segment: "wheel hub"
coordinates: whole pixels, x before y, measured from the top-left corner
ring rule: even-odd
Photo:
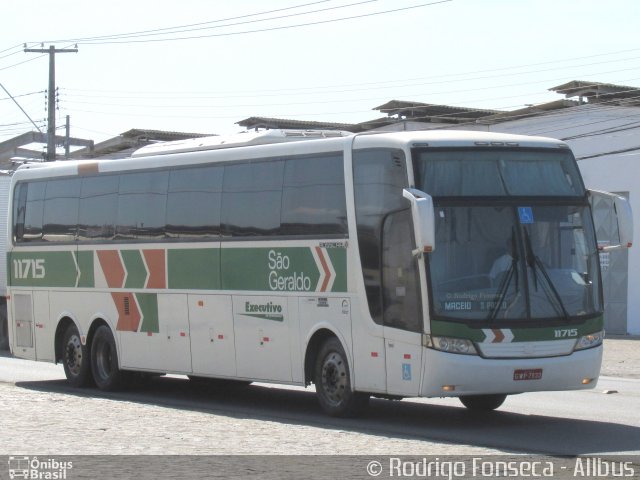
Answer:
[[[69,340],[67,344],[66,353],[66,363],[69,370],[73,375],[79,375],[82,364],[82,346],[80,340],[77,336],[72,336]]]
[[[328,355],[323,364],[322,375],[322,387],[328,400],[334,404],[339,404],[343,399],[347,382],[346,364],[340,355],[334,352]]]

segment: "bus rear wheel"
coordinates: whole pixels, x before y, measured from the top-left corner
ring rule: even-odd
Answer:
[[[89,353],[89,349],[87,345],[83,345],[81,339],[79,332],[75,324],[71,323],[65,330],[62,341],[62,361],[66,378],[71,385],[75,387],[82,387],[91,384],[91,373]]]
[[[342,417],[356,415],[367,406],[369,399],[369,394],[353,391],[350,376],[349,366],[345,352],[341,344],[337,338],[333,337],[325,341],[319,351],[316,362],[314,379],[317,397],[321,407],[328,415]]]
[[[115,340],[109,327],[105,325],[101,325],[96,331],[93,337],[91,348],[91,367],[95,383],[100,390],[107,391],[118,390],[124,386],[126,378],[125,372],[121,371],[118,366],[118,360]]]
[[[496,409],[502,405],[506,398],[506,394],[493,394],[489,395],[471,395],[458,397],[465,407],[473,411],[490,411]]]

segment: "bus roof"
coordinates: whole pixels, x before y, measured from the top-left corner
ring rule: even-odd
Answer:
[[[421,144],[425,142],[432,146],[464,147],[483,146],[515,146],[526,147],[567,148],[566,144],[559,140],[549,138],[480,131],[448,130],[418,130],[399,132],[385,132],[375,131],[356,134],[357,140],[354,147],[377,146],[381,143],[403,145],[416,143]],[[222,149],[300,141],[345,137],[355,135],[345,131],[315,130],[285,130],[276,129],[260,132],[244,132],[227,136],[215,136],[156,143],[141,148],[132,153],[133,158],[170,154]]]
[[[375,132],[358,134],[358,139],[354,144],[354,148],[364,148],[395,144],[399,146],[417,147],[421,146],[440,147],[513,147],[536,148],[569,148],[565,142],[551,138],[482,131],[454,130],[438,130],[403,131],[399,132]]]
[[[170,166],[176,164],[197,164],[221,161],[245,160],[282,155],[316,153],[324,151],[337,151],[347,147],[345,141],[352,141],[352,149],[385,148],[405,149],[418,147],[448,148],[466,148],[470,147],[485,148],[507,148],[511,147],[534,148],[569,148],[563,141],[549,138],[478,131],[440,130],[393,132],[365,132],[357,135],[342,131],[269,130],[262,132],[249,132],[228,136],[206,137],[153,144],[137,150],[131,158],[71,160],[25,164],[18,168],[13,178],[14,182],[26,178],[41,178],[92,174]],[[206,151],[215,151],[215,155],[208,155]]]
[[[325,130],[281,130],[277,129],[260,132],[246,132],[225,136],[212,136],[166,142],[154,143],[141,148],[132,153],[131,157],[141,157],[167,154],[231,148],[246,146],[261,145],[306,140],[310,140],[341,137],[352,135],[350,132]]]

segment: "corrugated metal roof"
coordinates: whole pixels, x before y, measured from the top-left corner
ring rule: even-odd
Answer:
[[[280,129],[316,129],[339,130],[345,130],[350,131],[354,124],[326,122],[308,121],[289,119],[285,119],[265,117],[250,117],[235,123],[248,129],[255,128]]]
[[[215,136],[214,134],[208,133],[196,133],[184,132],[143,129],[132,129],[120,134],[121,137],[137,137],[146,136],[154,140],[168,141],[171,140],[179,140],[187,138],[196,138],[208,136]]]
[[[572,80],[573,81],[548,89],[564,95],[568,98],[576,96],[581,96],[586,97],[591,101],[601,99],[605,100],[620,99],[640,99],[640,88],[631,86],[589,81]]]
[[[458,122],[464,122],[500,113],[500,111],[496,110],[479,109],[433,104],[395,100],[391,101],[374,108],[389,115],[398,115],[407,119],[420,119],[424,121],[437,120],[435,121]]]
[[[250,117],[235,123],[248,129],[258,128],[275,129],[308,129],[337,130],[348,131],[354,133],[358,133],[376,128],[398,122],[397,120],[389,117],[382,117],[354,124],[297,120],[265,117]]]
[[[96,158],[104,158],[113,159],[130,157],[131,153],[141,147],[154,142],[162,142],[180,140],[191,138],[197,138],[215,135],[209,134],[141,129],[131,129],[117,136],[102,142],[96,144],[92,150],[86,149],[78,150],[72,154],[72,158],[85,158],[89,157]]]
[[[484,124],[490,124],[534,116],[538,115],[545,112],[578,106],[579,102],[571,100],[562,99],[541,104],[531,105],[521,109],[501,112],[495,115],[484,117],[478,120],[477,123]]]

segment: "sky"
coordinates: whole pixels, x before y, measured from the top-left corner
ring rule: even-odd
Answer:
[[[27,115],[0,89],[0,142],[35,129],[30,120],[46,132],[46,91],[48,84],[48,55],[23,52],[24,44],[31,48],[78,48],[78,52],[56,54],[57,116],[58,134],[64,134],[65,116],[70,115],[71,135],[100,142],[134,128],[227,135],[244,129],[235,123],[252,116],[331,122],[356,123],[385,116],[372,109],[393,99],[506,111],[563,98],[547,89],[575,79],[640,87],[640,2],[636,0],[336,0],[315,1],[311,0],[127,0],[92,1],[82,0],[3,0],[0,17],[0,84],[15,98]]]

